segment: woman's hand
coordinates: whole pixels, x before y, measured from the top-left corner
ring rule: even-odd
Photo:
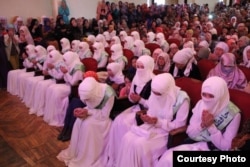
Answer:
[[[131,93],[130,96],[131,100],[137,103],[138,102],[140,101],[141,97],[138,95],[134,93]]]
[[[76,108],[74,111],[74,116],[82,119],[86,119],[88,116],[88,110],[81,108]]]

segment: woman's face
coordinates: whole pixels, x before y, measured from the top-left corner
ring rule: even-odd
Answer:
[[[136,64],[136,68],[139,69],[144,69],[144,65],[140,62],[137,61]]]
[[[158,56],[158,60],[157,64],[161,66],[164,66],[165,64],[166,63],[164,58],[160,56],[159,58]]]
[[[107,69],[108,76],[113,77],[114,77],[114,75],[111,69]]]

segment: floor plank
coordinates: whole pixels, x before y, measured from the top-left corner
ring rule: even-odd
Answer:
[[[38,117],[35,115],[28,115],[28,108],[21,102],[19,98],[10,94],[3,90],[0,90],[0,167],[26,167],[30,166],[43,167],[61,167],[65,165],[56,159],[56,155],[63,149],[68,147],[69,142],[61,142],[57,140],[57,136],[60,132],[61,128],[49,126],[48,124],[43,121],[42,117]]]

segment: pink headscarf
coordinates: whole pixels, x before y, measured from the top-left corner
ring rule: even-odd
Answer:
[[[247,85],[247,81],[245,76],[243,72],[238,68],[236,64],[236,60],[234,54],[230,53],[226,53],[224,54],[223,54],[219,63],[212,69],[210,71],[207,77],[208,78],[212,76],[218,76],[222,78],[226,81],[228,88],[235,89],[244,89]]]

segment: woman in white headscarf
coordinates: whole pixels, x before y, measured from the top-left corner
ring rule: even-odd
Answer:
[[[97,82],[94,78],[90,77],[85,78],[79,86],[78,90],[81,101],[87,105],[83,108],[78,108],[74,110],[74,114],[77,118],[74,124],[73,130],[69,147],[58,154],[57,158],[61,161],[65,162],[66,166],[72,167],[75,166],[103,166],[102,162],[98,162],[99,157],[103,154],[105,147],[107,143],[107,139],[111,124],[111,120],[109,117],[109,115],[114,103],[115,94],[112,88],[106,84]]]
[[[79,58],[77,54],[73,52],[69,51],[63,55],[63,59],[66,66],[60,66],[60,69],[63,74],[63,79],[64,77],[65,84],[55,84],[50,86],[46,91],[46,100],[44,110],[44,118],[43,116],[44,121],[53,126],[63,126],[66,113],[66,110],[68,106],[69,101],[68,97],[70,93],[71,89],[71,86],[73,86],[79,83],[82,79],[83,74],[84,70],[84,65],[81,63]]]
[[[197,63],[194,57],[193,53],[193,49],[189,48],[184,48],[181,50],[177,51],[173,58],[173,62],[174,62],[171,66],[169,71],[175,78],[178,77],[188,77],[198,79],[200,80],[201,78],[200,73],[198,68]]]
[[[46,74],[47,68],[47,64],[49,53],[54,50],[56,50],[56,48],[52,45],[47,46],[46,55],[42,56],[45,58],[45,61],[39,65],[43,66],[38,68],[42,71],[42,75],[28,78],[25,91],[23,100],[24,100],[26,106],[30,108],[31,108],[34,101],[34,97],[36,92],[36,86],[38,82],[44,80],[44,78]],[[41,51],[40,54],[45,54],[45,52],[42,48],[40,51]],[[30,114],[32,114],[31,112]]]
[[[109,60],[109,62],[115,62],[119,63],[122,69],[123,70],[128,62],[127,58],[123,55],[123,51],[122,46],[121,44],[115,44],[111,47],[110,51],[111,49],[111,56]]]
[[[112,62],[107,65],[107,70],[108,76],[106,82],[108,84],[114,89],[117,95],[119,95],[119,93],[121,89],[124,85],[124,78],[125,78],[123,74],[122,69],[120,64],[116,62]]]
[[[155,43],[156,42],[155,39],[156,36],[154,32],[148,32],[147,35],[147,43]]]
[[[94,52],[93,57],[93,58],[97,60],[98,64],[98,68],[105,68],[107,64],[108,60],[108,55],[104,48],[104,47],[103,43],[99,42],[95,42],[93,45]]]
[[[221,56],[225,53],[229,52],[229,48],[228,45],[224,42],[221,42],[217,43],[214,49],[214,52],[213,53],[209,55],[208,59],[215,62],[217,64],[220,60]]]
[[[77,53],[78,55],[79,49],[79,45],[81,41],[79,40],[73,40],[71,43],[71,51]]]
[[[80,42],[79,47],[79,52],[78,53],[80,60],[83,60],[84,58],[88,58],[92,57],[92,53],[89,47],[89,44],[86,42]]]
[[[186,92],[180,90],[180,88],[175,85],[175,81],[173,77],[168,73],[163,73],[165,74],[160,74],[154,77],[152,81],[151,94],[148,100],[148,104],[149,108],[146,114],[141,114],[140,116],[144,123],[140,126],[133,126],[124,136],[121,141],[121,147],[118,154],[117,166],[122,167],[128,166],[133,167],[148,167],[153,166],[157,162],[159,158],[166,150],[166,145],[168,141],[168,133],[172,130],[186,125],[187,120],[189,111],[189,98]]]
[[[111,39],[110,33],[108,31],[104,31],[106,32],[103,32],[103,35],[106,41],[109,42]]]
[[[46,91],[50,85],[55,84],[56,84],[56,79],[61,79],[63,78],[63,74],[60,69],[60,66],[64,65],[62,56],[60,52],[56,50],[52,50],[49,54],[47,59],[46,62],[46,70],[45,68],[43,72],[45,75],[45,73],[51,76],[53,78],[39,81],[36,85],[34,97],[33,102],[29,111],[31,115],[32,114],[36,114],[38,116],[43,116],[44,112],[45,103],[46,99]]]
[[[164,34],[162,33],[157,33],[156,36],[156,43],[159,44],[159,45],[163,51],[167,53],[169,50],[169,45],[165,38]]]
[[[136,73],[132,81],[130,90],[128,98],[134,105],[124,111],[115,118],[113,122],[109,136],[109,141],[105,155],[103,158],[104,163],[109,165],[112,166],[116,164],[117,157],[120,147],[120,141],[124,135],[128,132],[131,127],[131,126],[136,124],[136,112],[147,109],[148,108],[147,101],[148,97],[149,98],[151,90],[151,83],[152,79],[154,76],[153,72],[154,66],[154,62],[153,58],[147,55],[142,55],[136,62],[136,64],[137,68]]]
[[[118,36],[114,36],[113,38],[112,36],[109,47],[112,47],[112,45],[117,44],[121,44],[120,38]]]
[[[124,42],[126,36],[127,37],[128,36],[126,31],[122,31],[119,33],[120,41],[123,42]]]
[[[60,44],[62,48],[61,52],[62,54],[66,53],[66,52],[71,50],[71,47],[70,42],[67,38],[63,38],[60,40]]]
[[[250,46],[249,46],[245,47],[245,49],[243,51],[243,63],[239,64],[244,66],[246,66],[244,67],[250,68]]]
[[[103,44],[104,48],[107,47],[109,47],[109,45],[106,40],[104,36],[105,35],[99,34],[98,34],[95,39],[95,42],[99,42]]]
[[[226,151],[231,148],[231,143],[233,139],[237,134],[240,124],[241,116],[240,111],[230,100],[229,93],[226,82],[222,78],[218,77],[210,77],[203,82],[202,87],[201,94],[202,100],[198,101],[196,105],[193,109],[193,113],[186,131],[189,137],[184,144],[170,149],[166,151],[160,159],[158,164],[155,166],[160,167],[173,166],[173,158],[173,151],[181,150],[194,151],[192,150],[200,151],[219,150]]]
[[[94,44],[94,43],[96,39],[94,35],[88,35],[87,39],[86,40],[90,47],[91,46]]]
[[[133,43],[134,43],[133,37],[129,36],[127,36],[126,38],[125,36],[124,43],[124,47],[122,48],[127,49],[133,51],[134,47]]]
[[[154,70],[156,70],[162,72],[169,72],[170,66],[170,59],[168,54],[164,52],[161,52],[158,56],[156,60]]]
[[[15,95],[19,95],[19,85],[17,84],[18,82],[18,77],[22,74],[27,74],[26,69],[33,67],[33,63],[31,61],[35,56],[35,51],[34,53],[35,46],[33,45],[27,45],[26,49],[25,49],[27,53],[29,56],[24,57],[23,66],[25,67],[24,69],[20,69],[12,70],[8,72],[7,85],[7,91],[12,94]]]
[[[19,35],[20,33],[19,39],[19,43],[26,42],[28,43],[26,44],[29,44],[34,45],[34,41],[31,35],[27,26],[21,26],[19,30]]]
[[[151,53],[150,50],[146,48],[145,47],[145,43],[141,40],[135,40],[134,43],[134,51],[133,49],[134,53],[134,57],[135,56],[139,57],[143,55],[149,55],[150,57]]]
[[[35,72],[32,72],[32,74],[27,75],[21,79],[19,83],[21,87],[21,89],[23,89],[20,95],[23,99],[23,103],[24,101],[26,105],[27,98],[28,98],[33,94],[34,88],[30,83],[32,83],[32,80],[36,79],[35,74],[40,71],[41,72],[43,68],[43,65],[46,59],[47,55],[47,50],[43,47],[41,45],[37,45],[35,48],[35,51],[36,57],[33,61],[34,66],[35,70]],[[40,80],[40,77],[39,78]]]
[[[129,36],[133,37],[133,39],[134,41],[139,40],[140,40],[140,36],[139,32],[135,31],[131,32],[131,35]]]

